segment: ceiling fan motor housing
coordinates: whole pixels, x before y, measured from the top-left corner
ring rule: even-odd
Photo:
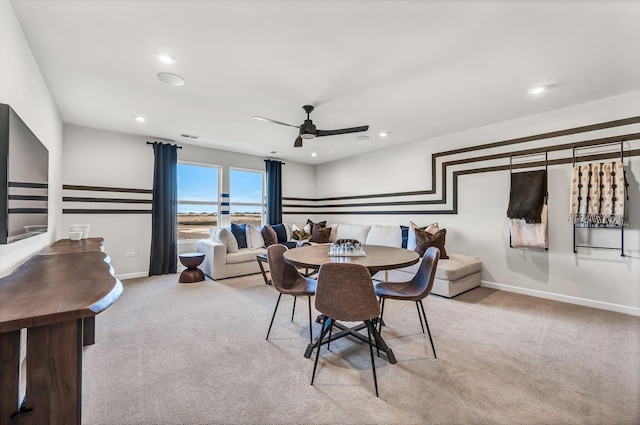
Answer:
[[[302,138],[307,139],[312,139],[316,137],[316,127],[310,119],[306,119],[300,128],[300,134]]]

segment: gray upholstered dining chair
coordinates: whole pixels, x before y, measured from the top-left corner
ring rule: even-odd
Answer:
[[[294,308],[293,312],[295,312],[295,301],[298,296],[308,296],[309,318],[309,330],[310,342],[313,342],[313,337],[311,313],[311,296],[315,295],[316,287],[316,282],[314,279],[302,276],[295,267],[289,264],[284,261],[283,254],[289,249],[285,246],[280,244],[275,244],[267,247],[267,257],[273,286],[279,293],[278,299],[275,307],[266,338],[267,341],[273,324],[280,300],[283,294],[294,296]]]
[[[434,356],[437,358],[435,349],[426,316],[422,300],[428,296],[432,289],[440,253],[439,249],[434,247],[430,247],[426,251],[416,274],[411,281],[395,283],[387,282],[380,282],[375,284],[375,290],[376,294],[381,300],[382,310],[379,322],[379,331],[380,333],[384,314],[384,307],[386,299],[392,299],[406,301],[415,301],[423,334],[425,326],[427,330]]]
[[[373,334],[377,341],[377,331],[372,319],[377,318],[380,312],[380,307],[374,291],[370,273],[367,268],[359,264],[347,263],[326,263],[320,267],[317,284],[315,304],[317,310],[323,314],[323,328],[317,346],[317,351],[312,376],[311,385],[313,385],[323,339],[332,327],[335,320],[348,321],[364,321],[367,330],[373,376],[376,394],[378,397],[378,389],[371,337]]]

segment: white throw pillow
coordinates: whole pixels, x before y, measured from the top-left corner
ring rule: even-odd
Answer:
[[[301,230],[305,230],[303,231],[311,235],[311,225],[309,224],[305,224],[302,228],[302,229],[295,224],[292,224],[291,229],[291,233],[295,232],[296,230],[300,231]]]
[[[210,230],[211,239],[215,242],[221,243],[227,246],[227,253],[237,253],[239,249],[238,248],[238,244],[236,238],[230,230],[226,228],[215,228]]]
[[[247,223],[246,229],[246,233],[247,247],[251,250],[255,250],[264,247],[265,242],[260,229]]]
[[[415,232],[414,229],[419,228],[427,231],[430,233],[435,234],[440,230],[437,222],[431,224],[422,228],[421,228],[411,221],[410,222],[407,241],[407,249],[413,251],[414,251],[417,245],[416,242]]]
[[[339,224],[335,237],[334,241],[341,239],[351,239],[359,241],[361,243],[365,243],[368,234],[371,226],[367,225],[347,224]]]
[[[367,236],[366,243],[368,245],[377,245],[402,248],[402,232],[400,226],[388,226],[374,225],[370,230]]]

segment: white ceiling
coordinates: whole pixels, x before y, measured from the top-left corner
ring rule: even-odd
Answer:
[[[111,0],[10,0],[65,123],[188,143],[179,133],[201,135],[195,144],[267,157],[276,157],[314,164],[572,105],[640,89],[640,1],[623,1],[297,1]],[[254,114],[297,125],[303,122],[305,103],[317,106],[311,117],[318,128],[327,130],[369,124],[369,141],[354,140],[358,134],[321,137],[294,148],[297,129],[249,119]],[[160,72],[173,72],[187,80],[184,87],[167,86],[155,76]],[[528,95],[528,88],[544,83],[550,88],[541,96]],[[155,56],[162,51],[178,59],[174,65],[162,64]],[[136,114],[148,118],[144,124],[134,121]],[[377,135],[384,130],[393,133],[384,140]]]

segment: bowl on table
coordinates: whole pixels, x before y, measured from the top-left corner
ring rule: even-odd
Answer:
[[[81,232],[82,234],[81,239],[86,239],[88,238],[91,227],[91,225],[85,224],[79,225],[81,224],[76,224],[78,225],[69,225],[69,232]]]
[[[68,233],[69,235],[69,239],[72,241],[79,241],[82,239],[83,233],[82,231],[69,231]]]

